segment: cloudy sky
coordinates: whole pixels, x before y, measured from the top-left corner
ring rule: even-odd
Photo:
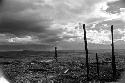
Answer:
[[[89,46],[89,48],[99,48],[97,49],[104,48],[110,48],[111,40],[111,36],[110,29],[111,25],[114,25],[114,39],[116,47],[120,48],[124,48],[125,42],[125,0],[0,0],[0,45],[33,45],[31,44],[35,45],[58,46],[60,50],[61,49],[80,49],[84,48],[83,34],[82,24],[86,24],[87,35]]]

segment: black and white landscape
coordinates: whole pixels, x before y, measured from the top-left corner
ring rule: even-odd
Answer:
[[[94,83],[108,83],[113,82],[124,83],[125,61],[125,0],[0,0],[0,83],[89,83],[87,82]]]

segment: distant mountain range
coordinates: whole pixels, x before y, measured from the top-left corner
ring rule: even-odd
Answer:
[[[44,51],[48,50],[48,51],[52,49],[53,47],[48,45],[44,45],[32,44],[28,44],[26,45],[0,45],[0,51],[17,51],[28,50],[41,51],[41,50]]]
[[[26,50],[41,51],[50,51],[54,50],[54,46],[50,45],[35,44],[21,44],[23,45],[19,44],[20,45],[16,44],[17,45],[13,44],[10,44],[6,45],[0,45],[0,51],[19,51]],[[78,44],[73,46],[69,44],[67,44],[63,46],[62,47],[57,45],[59,51],[60,50],[84,50],[84,45],[83,44],[79,44],[78,46]],[[102,50],[106,50],[107,48],[107,51],[112,51],[108,49],[111,49],[111,45],[96,44],[88,44],[88,49],[91,50],[97,50],[95,51],[102,49]],[[123,49],[124,50],[125,49],[125,45],[115,45],[115,49]]]

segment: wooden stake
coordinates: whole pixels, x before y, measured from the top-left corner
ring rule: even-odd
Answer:
[[[89,68],[88,57],[88,53],[87,42],[86,33],[85,24],[83,24],[84,36],[85,49],[86,55],[86,61],[87,73],[87,81],[89,81]]]
[[[98,56],[96,52],[96,59],[97,69],[98,79],[99,77],[99,65]]]
[[[115,82],[116,78],[116,66],[115,61],[114,48],[113,35],[113,26],[112,24],[111,29],[112,41],[112,65],[113,75],[113,79]]]
[[[55,55],[54,57],[57,63],[58,60],[57,59],[57,47],[55,47]]]

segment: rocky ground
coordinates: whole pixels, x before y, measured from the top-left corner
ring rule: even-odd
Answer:
[[[62,62],[61,60],[57,62],[54,60],[50,58],[48,59],[44,59],[37,58],[37,59],[26,60],[28,61],[24,60],[26,59],[18,60],[13,60],[6,62],[1,62],[1,65],[4,72],[7,78],[13,83],[83,83],[87,82],[86,79],[86,67],[84,62],[82,62],[82,59],[73,61],[71,60],[67,60],[67,61],[63,58]],[[96,63],[93,62],[89,64],[90,68],[90,72],[89,76],[91,81],[94,80],[98,81],[102,81],[111,82],[112,80],[112,73],[111,64],[110,62],[106,63],[107,62],[100,63],[99,67],[100,73],[99,77],[97,74]],[[122,63],[117,63],[117,79],[119,79],[121,75],[124,70],[123,66],[119,65]]]

